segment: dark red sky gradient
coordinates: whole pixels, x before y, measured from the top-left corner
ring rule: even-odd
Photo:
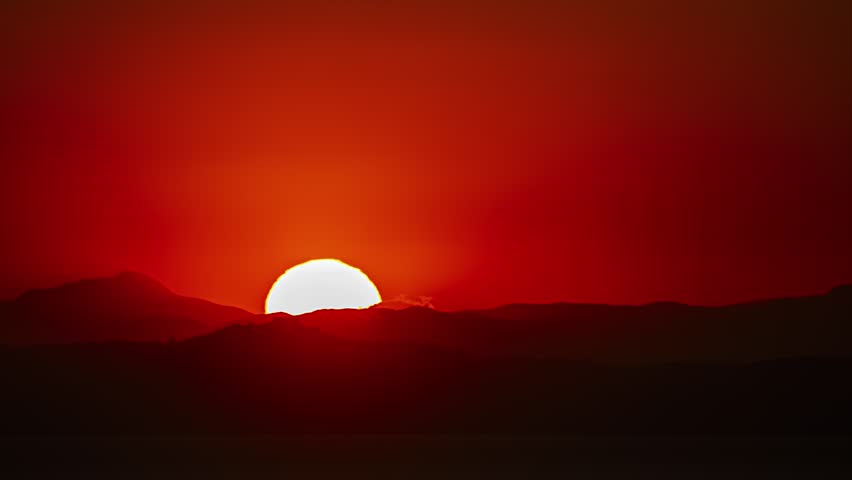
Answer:
[[[419,2],[341,2],[198,4],[28,2],[2,10],[0,174],[0,296],[9,297],[26,289],[127,270],[147,272],[179,292],[260,312],[267,289],[286,267],[312,258],[335,257],[364,269],[388,299],[399,294],[432,296],[438,308],[457,309],[517,302],[579,301],[637,303],[663,299],[706,304],[821,292],[852,277],[852,6],[841,1],[705,1],[695,2]]]

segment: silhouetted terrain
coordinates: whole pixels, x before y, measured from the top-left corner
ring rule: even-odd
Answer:
[[[134,341],[162,341],[199,336],[230,325],[242,323],[266,323],[273,319],[294,321],[347,340],[426,344],[479,356],[517,356],[615,363],[676,362],[736,362],[807,356],[852,356],[852,292],[852,286],[839,287],[822,296],[770,300],[720,307],[700,307],[663,302],[640,306],[619,306],[583,304],[508,305],[489,310],[444,312],[418,306],[405,309],[326,310],[293,317],[281,313],[274,316],[255,315],[237,308],[217,305],[203,300],[179,296],[151,278],[135,273],[124,273],[112,278],[86,280],[47,290],[32,291],[15,300],[0,303],[0,344],[50,344],[117,340]]]
[[[852,433],[852,388],[846,380],[852,368],[850,337],[850,288],[839,288],[824,296],[760,302],[714,309],[662,303],[630,308],[595,305],[514,305],[486,311],[449,313],[419,308],[403,310],[324,311],[299,317],[286,315],[252,316],[239,310],[181,297],[144,277],[128,273],[112,279],[89,281],[26,295],[6,306],[18,315],[4,318],[4,331],[20,332],[15,340],[53,339],[185,336],[230,321],[266,321],[262,324],[232,325],[205,335],[171,343],[111,341],[52,345],[8,345],[0,348],[0,380],[2,384],[0,431],[5,434],[253,434],[410,433],[433,434],[692,434],[819,434],[846,435]],[[33,326],[29,337],[20,334],[21,311]]]
[[[328,333],[350,339],[428,343],[479,355],[522,356],[604,362],[682,362],[687,361],[734,362],[805,356],[852,356],[852,286],[837,288],[822,296],[770,300],[720,307],[699,307],[663,302],[640,306],[619,306],[582,304],[509,305],[489,310],[461,312],[444,312],[418,307],[401,310],[374,308],[365,310],[315,312],[298,317],[304,324],[317,327]]]
[[[38,472],[54,478],[74,471],[92,478],[184,476],[187,471],[207,476],[270,477],[293,473],[337,479],[354,471],[393,478],[467,477],[472,471],[494,478],[528,478],[549,473],[594,478],[633,477],[637,471],[676,478],[820,477],[850,471],[849,446],[852,437],[850,327],[850,288],[839,288],[823,296],[708,308],[663,303],[634,307],[594,305],[514,305],[477,312],[440,312],[424,308],[324,311],[297,317],[281,314],[261,316],[176,295],[145,276],[126,274],[110,279],[87,281],[25,295],[3,305],[4,346],[0,346],[0,474],[13,478]],[[68,343],[77,340],[182,338],[195,335],[182,341],[152,342],[109,341]]]
[[[0,344],[40,344],[105,341],[109,340],[164,341],[171,338],[182,339],[207,333],[231,324],[249,321],[254,315],[238,308],[218,305],[204,300],[177,295],[155,280],[140,273],[125,272],[111,278],[84,280],[50,289],[30,291],[12,301],[0,302]]]
[[[340,433],[537,433],[560,434],[614,433],[621,434],[790,434],[821,433],[844,434],[852,432],[852,416],[847,407],[852,398],[852,389],[845,380],[852,365],[850,358],[780,360],[734,365],[677,364],[644,366],[607,366],[559,360],[479,360],[454,352],[416,345],[349,342],[328,336],[290,321],[278,321],[271,324],[231,327],[211,335],[169,345],[117,343],[5,348],[0,355],[4,392],[1,404],[6,415],[0,426],[5,433]]]

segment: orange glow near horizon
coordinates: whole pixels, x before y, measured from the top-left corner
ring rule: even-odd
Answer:
[[[852,202],[852,41],[852,2],[783,2],[784,8],[766,9],[764,0],[693,0],[677,8],[641,8],[626,0],[595,2],[316,2],[205,2],[205,8],[176,8],[172,2],[103,2],[103,8],[81,8],[74,3],[11,1],[0,17],[4,34],[0,156],[4,168],[0,180],[0,299],[14,298],[29,290],[128,271],[148,273],[179,293],[262,313],[269,288],[287,266],[332,255],[367,271],[385,298],[430,297],[439,310],[477,310],[505,304],[554,302],[640,304],[663,300],[702,305],[722,305],[772,297],[814,295],[852,280]]]

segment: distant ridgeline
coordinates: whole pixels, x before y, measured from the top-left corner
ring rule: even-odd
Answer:
[[[0,306],[0,373],[2,380],[0,434],[79,433],[457,433],[834,434],[852,434],[852,388],[847,380],[852,370],[852,287],[840,287],[823,296],[774,300],[715,308],[663,303],[639,306],[573,305],[512,305],[484,311],[442,312],[424,308],[322,311],[297,317],[282,315],[262,316],[177,295],[143,275],[125,274],[109,279],[91,280],[28,294]]]

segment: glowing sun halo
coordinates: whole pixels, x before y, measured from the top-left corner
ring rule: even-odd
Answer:
[[[284,312],[289,314],[296,315],[323,309],[357,309],[366,308],[381,302],[381,297],[376,287],[368,277],[360,270],[335,259],[320,259],[308,261],[290,268],[275,281],[268,294],[265,307],[266,313]]]

